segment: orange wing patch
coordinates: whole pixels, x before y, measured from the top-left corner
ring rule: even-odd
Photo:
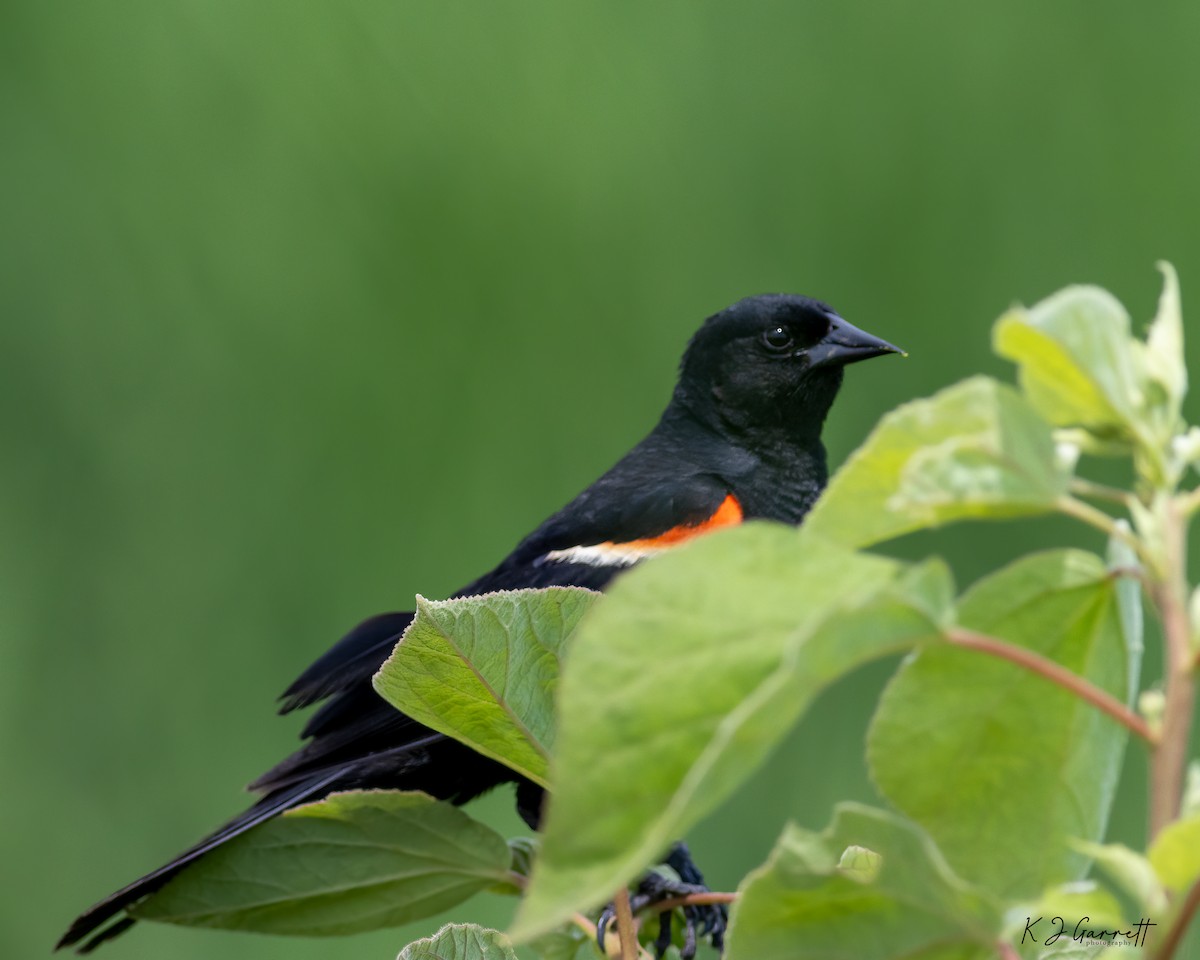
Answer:
[[[711,516],[697,523],[677,525],[654,537],[618,543],[610,541],[594,545],[572,547],[548,552],[545,556],[545,560],[601,566],[630,566],[647,557],[657,554],[703,534],[722,528],[740,524],[743,519],[743,509],[736,498],[730,493]]]
[[[675,526],[653,538],[646,538],[619,544],[620,546],[653,550],[675,546],[694,537],[722,528],[740,524],[743,519],[743,512],[739,502],[733,494],[729,494],[710,517],[696,524],[686,524]],[[609,541],[605,546],[619,546]]]

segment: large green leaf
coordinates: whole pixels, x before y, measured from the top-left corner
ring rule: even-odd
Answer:
[[[917,827],[891,814],[852,804],[839,805],[832,824],[819,835],[789,824],[777,843],[766,865],[751,873],[742,884],[741,895],[732,913],[726,960],[935,960],[995,957],[994,947],[1001,925],[1000,910],[953,873],[931,840]]]
[[[906,404],[886,415],[861,447],[836,474],[805,523],[808,528],[826,538],[852,546],[863,546],[919,529],[968,518],[1001,518],[1049,511],[1065,491],[1069,476],[1056,460],[1051,429],[1015,390],[983,376],[964,381],[927,399]]]
[[[134,911],[141,918],[187,925],[306,936],[338,935],[403,924],[444,910],[509,876],[510,850],[502,837],[457,808],[420,793],[356,791],[334,794],[322,802],[296,808],[224,844],[202,858]]]
[[[525,938],[548,930],[574,910],[595,907],[662,854],[666,847],[726,797],[759,766],[823,687],[858,665],[936,634],[952,591],[944,568],[931,564],[906,573],[897,562],[856,554],[785,526],[750,523],[736,530],[715,534],[625,575],[579,629],[562,683],[560,737],[542,849],[513,934]]]
[[[578,588],[551,588],[543,590],[518,590],[445,601],[417,600],[417,615],[398,646],[376,675],[373,683],[382,696],[410,717],[499,761],[537,783],[548,787],[547,761],[554,741],[553,693],[558,679],[563,646],[581,617],[599,595]]]
[[[446,924],[432,937],[409,943],[398,956],[396,960],[518,960],[508,939],[500,932],[472,924]]]
[[[1019,364],[1018,376],[1023,390],[1045,419],[1058,426],[1083,426],[1105,440],[1118,440],[1132,436],[1144,398],[1139,382],[1129,318],[1123,306],[1109,293],[1093,286],[1068,287],[1028,309],[1016,307],[997,320],[992,339],[997,353]]]
[[[920,650],[903,666],[886,689],[868,735],[868,761],[877,786],[902,811],[927,829],[960,875],[1011,896],[1034,897],[1048,885],[1078,876],[1087,858],[1066,846],[1066,839],[1101,840],[1118,775],[1126,737],[1124,727],[1071,694],[1010,663],[946,644],[931,644]],[[959,617],[963,626],[1033,650],[1069,668],[1121,700],[1127,695],[1129,665],[1114,581],[1098,557],[1079,551],[1056,551],[1026,557],[977,584],[962,600]]]

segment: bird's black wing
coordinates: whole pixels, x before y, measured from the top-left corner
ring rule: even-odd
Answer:
[[[355,779],[363,785],[384,787],[411,786],[451,800],[465,800],[478,793],[469,782],[436,768],[435,757],[430,756],[429,729],[397,711],[376,694],[370,682],[411,621],[412,613],[391,613],[365,620],[307,669],[284,693],[283,712],[326,699],[302,731],[308,743],[251,784],[252,790],[283,790],[333,769],[360,764]],[[540,526],[497,567],[455,595],[476,595],[503,589],[572,585],[600,589],[641,556],[627,547],[632,543],[647,545],[672,535],[683,540],[688,531],[700,532],[722,509],[730,521],[728,485],[714,476],[697,473],[666,483],[660,477],[643,476],[625,461]],[[405,745],[420,742],[421,747],[406,755]],[[615,561],[603,553],[609,549],[618,553]],[[390,776],[389,763],[403,776]],[[498,782],[493,779],[479,788],[486,789]]]
[[[304,671],[288,688],[282,696],[281,714],[309,706],[334,694],[373,674],[394,647],[414,616],[410,611],[376,615],[360,623]],[[307,728],[303,736],[310,736]]]
[[[742,521],[742,509],[726,479],[712,472],[692,468],[656,450],[652,456],[635,456],[644,452],[640,447],[528,536],[498,568],[463,590],[459,595],[526,586],[544,586],[559,583],[601,589],[612,575],[612,568],[626,567],[648,556],[715,528]],[[586,568],[610,568],[607,576],[588,574]]]

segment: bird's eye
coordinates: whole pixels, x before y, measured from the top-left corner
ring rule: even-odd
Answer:
[[[791,349],[794,345],[794,340],[790,332],[785,327],[777,327],[765,331],[762,335],[762,341],[767,348],[774,352],[783,352]]]

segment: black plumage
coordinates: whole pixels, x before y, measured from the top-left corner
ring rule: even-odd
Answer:
[[[503,589],[568,585],[600,589],[640,559],[712,527],[758,517],[798,524],[828,478],[820,431],[849,363],[898,350],[848,324],[824,303],[791,294],[746,298],[707,320],[687,345],[673,397],[655,428],[609,471],[531,533],[499,565],[455,594],[463,597]],[[302,732],[307,743],[250,785],[263,796],[256,804],[174,860],[102,900],[75,921],[57,946],[81,945],[84,953],[133,924],[125,909],[154,892],[206,852],[284,810],[346,788],[415,789],[460,804],[502,783],[518,781],[518,810],[536,829],[542,796],[540,790],[501,765],[397,712],[374,692],[370,681],[413,617],[411,613],[387,613],[364,621],[303,672],[283,695],[281,713],[321,703]]]

